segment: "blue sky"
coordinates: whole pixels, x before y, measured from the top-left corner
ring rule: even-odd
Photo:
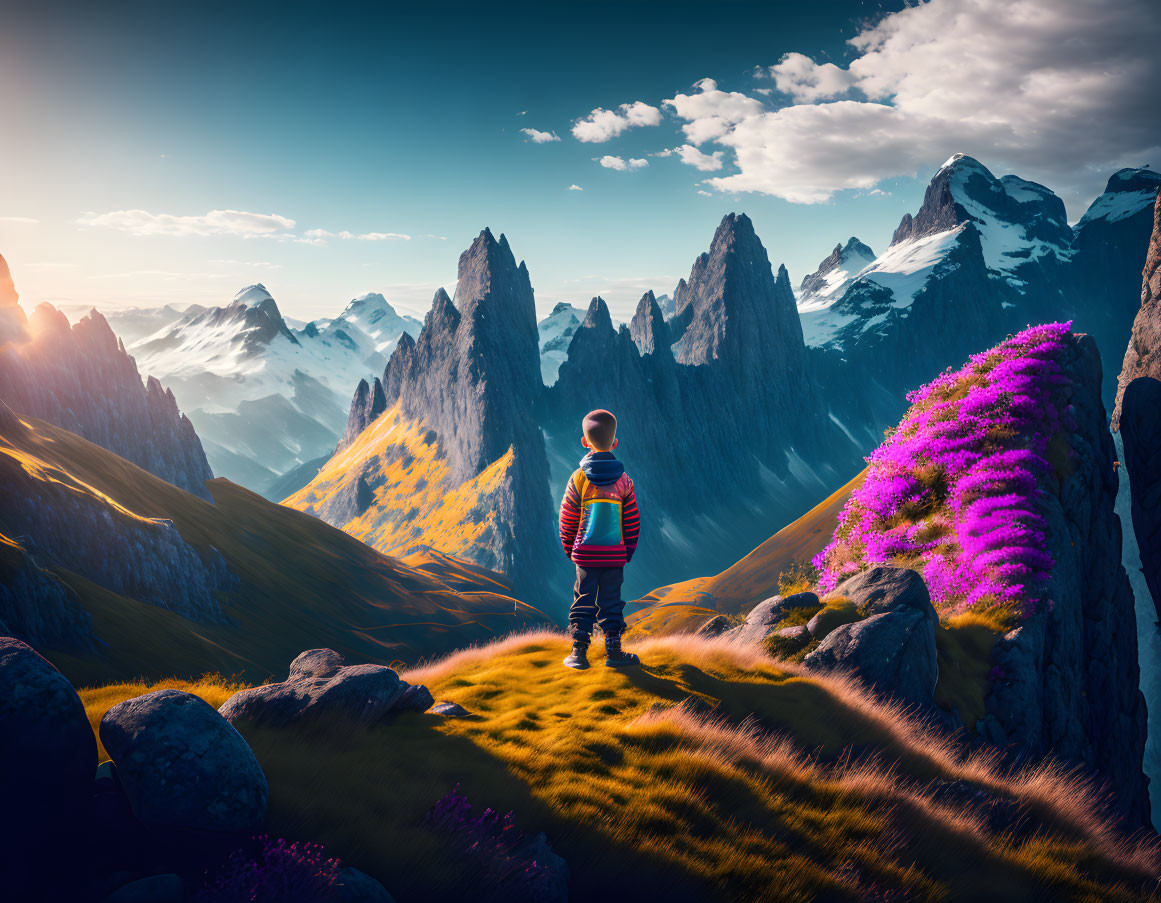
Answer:
[[[289,316],[333,315],[356,293],[382,291],[403,310],[422,315],[437,286],[451,284],[458,254],[484,225],[507,234],[517,256],[527,260],[541,309],[602,294],[624,319],[644,290],[668,291],[707,245],[722,214],[734,209],[750,213],[774,263],[786,262],[795,284],[839,241],[855,234],[880,252],[903,213],[917,208],[929,175],[954,151],[972,153],[1000,174],[1013,171],[1053,187],[1076,220],[1113,170],[1123,165],[1159,164],[1157,17],[1139,0],[1104,5],[1076,0],[933,0],[916,8],[854,1],[809,3],[363,4],[9,4],[0,35],[0,244],[24,301],[113,306],[226,302],[244,283],[264,282]],[[538,144],[522,128],[558,137]]]

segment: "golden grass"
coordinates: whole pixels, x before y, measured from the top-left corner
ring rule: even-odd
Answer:
[[[656,589],[635,603],[643,609],[630,617],[630,621],[644,617],[651,606],[661,603],[672,605],[679,604],[713,609],[720,613],[733,614],[746,612],[757,603],[776,594],[786,595],[793,591],[810,588],[806,563],[829,543],[836,528],[838,516],[852,492],[862,484],[866,473],[865,469],[809,511],[779,531],[729,568],[715,576],[696,578]]]
[[[453,556],[480,557],[497,528],[496,511],[488,498],[504,484],[513,461],[512,448],[471,480],[455,485],[446,459],[440,452],[437,441],[429,441],[429,430],[421,421],[405,418],[397,404],[377,418],[352,444],[327,462],[312,482],[282,502],[301,511],[319,510],[339,492],[353,492],[353,486],[372,466],[378,473],[373,502],[363,514],[339,526],[348,533],[384,553],[399,554],[418,544],[429,545]]]
[[[133,681],[88,688],[81,688],[77,691],[84,705],[89,722],[97,739],[99,761],[106,761],[109,757],[100,740],[99,733],[100,721],[108,710],[120,702],[162,689],[178,689],[198,696],[217,709],[228,699],[247,685],[217,674],[213,674],[190,680],[175,678],[152,681]]]
[[[557,633],[534,633],[458,653],[403,674],[475,713],[473,719],[449,720],[410,714],[368,731],[339,722],[291,731],[240,725],[267,773],[271,788],[271,830],[281,836],[325,842],[332,852],[383,881],[401,902],[460,898],[472,888],[472,866],[422,823],[428,808],[458,782],[475,806],[513,812],[524,831],[546,830],[555,849],[571,865],[573,899],[607,899],[611,887],[621,894],[678,900],[860,900],[889,887],[915,901],[1140,900],[1159,875],[1156,849],[1125,840],[1099,818],[1093,789],[1051,765],[1006,775],[987,754],[966,755],[897,708],[878,703],[850,681],[806,675],[795,665],[775,662],[759,651],[692,636],[642,639],[634,647],[646,663],[642,669],[573,671],[560,666],[568,642]],[[967,780],[1023,807],[1038,819],[1042,829],[1025,839],[993,835],[979,813],[938,803],[929,792],[933,781]],[[104,705],[126,690],[86,691],[88,704]]]
[[[347,534],[301,512],[272,503],[223,479],[209,481],[212,504],[161,480],[108,451],[49,424],[29,418],[0,435],[0,475],[35,498],[60,493],[75,494],[78,504],[95,506],[131,533],[135,521],[171,519],[184,540],[205,556],[221,554],[238,583],[218,596],[229,623],[196,623],[160,607],[115,593],[60,567],[52,571],[72,589],[93,618],[94,632],[105,644],[97,653],[47,649],[43,653],[76,684],[93,684],[135,678],[192,677],[210,670],[239,674],[254,682],[285,671],[288,664],[303,649],[327,645],[359,661],[412,663],[443,650],[502,635],[527,624],[547,621],[535,608],[512,598],[490,573],[437,555],[408,564],[377,552]],[[23,526],[0,521],[0,534],[19,536]],[[4,545],[5,555],[20,551],[11,542]]]

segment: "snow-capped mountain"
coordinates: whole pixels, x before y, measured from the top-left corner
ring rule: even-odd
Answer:
[[[671,294],[663,294],[656,297],[656,301],[665,320],[671,319],[676,313],[676,300]]]
[[[556,382],[560,366],[566,358],[571,340],[582,320],[582,312],[568,302],[558,302],[548,316],[538,322],[539,346],[541,361],[541,372],[544,385],[551,386]]]
[[[852,236],[845,245],[837,244],[830,255],[822,261],[815,272],[803,278],[797,296],[797,306],[800,314],[822,310],[830,306],[842,296],[846,289],[858,274],[875,260],[874,251],[856,237]]]
[[[353,327],[371,340],[375,351],[384,357],[383,363],[374,369],[378,371],[382,369],[402,334],[407,331],[414,339],[422,327],[422,322],[413,317],[398,314],[382,294],[372,292],[357,297],[351,301],[340,315],[332,320],[314,320],[314,326],[324,334],[345,327]],[[346,329],[347,334],[351,334],[352,330]]]
[[[809,345],[821,346],[845,344],[885,323],[891,311],[903,317],[907,315],[917,295],[925,286],[948,251],[957,245],[965,226],[961,225],[947,231],[904,240],[891,246],[883,255],[868,262],[852,276],[846,275],[836,278],[836,283],[846,283],[842,291],[826,294],[815,292],[799,300],[799,311],[805,339]]]
[[[1070,303],[1078,327],[1092,333],[1097,340],[1103,359],[1103,392],[1106,408],[1111,410],[1119,358],[1128,339],[1139,306],[1141,281],[1133,276],[1144,260],[1148,245],[1153,213],[1153,202],[1161,185],[1161,173],[1147,169],[1123,169],[1112,175],[1103,194],[1096,199],[1076,225],[1072,248],[1074,255],[1069,275]]]
[[[1114,360],[1125,340],[1136,304],[1136,288],[1123,276],[1139,269],[1148,242],[1150,207],[1161,177],[1148,169],[1119,171],[1074,229],[1069,226],[1063,202],[1050,189],[1012,174],[997,178],[978,160],[956,153],[932,177],[919,212],[904,215],[887,250],[854,274],[840,272],[844,249],[837,249],[803,285],[797,302],[807,343],[820,351],[827,371],[840,362],[844,373],[862,373],[845,398],[888,419],[906,390],[932,378],[951,359],[958,359],[1029,323],[1072,318],[1076,329],[1093,333],[1107,359]],[[1106,403],[1111,403],[1115,380],[1106,365]],[[839,288],[825,295],[829,281]]]
[[[410,319],[398,316],[381,295],[368,295],[351,302],[343,314],[319,328],[316,322],[308,323],[300,330],[291,330],[265,286],[258,284],[243,288],[226,307],[191,308],[176,321],[128,345],[143,373],[156,377],[175,394],[198,430],[215,473],[259,490],[296,467],[330,454],[345,426],[351,385],[380,369],[405,328],[416,329]]]

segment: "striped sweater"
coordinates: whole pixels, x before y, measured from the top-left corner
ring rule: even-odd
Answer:
[[[570,479],[560,507],[559,530],[561,544],[568,557],[577,565],[583,567],[621,567],[629,562],[638,544],[640,521],[633,483],[610,452],[597,452],[587,455]]]

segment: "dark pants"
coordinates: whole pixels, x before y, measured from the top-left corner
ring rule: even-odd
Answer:
[[[572,637],[588,639],[591,635],[595,621],[605,635],[621,634],[625,627],[623,612],[625,604],[621,597],[623,567],[582,567],[578,565],[576,582],[574,588],[574,598],[569,617]]]

